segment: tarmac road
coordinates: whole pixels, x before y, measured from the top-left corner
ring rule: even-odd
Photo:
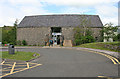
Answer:
[[[44,64],[42,65],[32,69],[27,70],[10,75],[7,77],[89,77],[106,76],[118,76],[118,65],[113,64],[113,62],[111,60],[104,56],[98,54],[85,51],[79,50],[70,49],[58,48],[28,48],[24,49],[16,49],[19,51],[28,51],[40,53],[41,56],[37,59],[33,61],[32,62],[40,64]]]

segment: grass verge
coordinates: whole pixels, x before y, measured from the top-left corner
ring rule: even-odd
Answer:
[[[18,60],[27,61],[35,58],[39,56],[40,56],[40,54],[33,52],[26,52],[20,51],[16,51],[15,54],[11,55],[13,54],[8,54],[8,51],[2,51],[4,52],[0,52],[0,57],[4,59],[13,59]],[[36,54],[36,56],[35,57],[32,55]]]
[[[94,42],[96,43],[92,43],[82,44],[78,46],[74,46],[76,47],[80,47],[91,48],[96,49],[107,50],[117,52],[119,51],[109,49],[104,47],[106,44],[112,45],[116,46],[114,45],[118,46],[119,44],[119,42]]]

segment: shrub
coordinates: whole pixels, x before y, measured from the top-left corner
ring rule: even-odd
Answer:
[[[35,44],[33,44],[33,46],[38,46]]]
[[[85,44],[86,43],[96,42],[95,41],[95,40],[93,36],[86,36]]]
[[[116,41],[120,41],[120,34],[116,35],[118,36],[114,36],[113,40]]]
[[[82,41],[81,39],[75,39],[75,41],[76,45],[80,45]]]
[[[83,43],[88,43],[95,42],[95,40],[93,36],[80,36],[79,39],[75,39],[75,40],[76,45],[85,44]]]
[[[20,40],[18,40],[17,43],[17,45],[21,45],[22,44]]]
[[[23,45],[27,45],[27,43],[24,39],[22,42]]]
[[[8,44],[8,42],[4,41],[3,40],[2,44]]]
[[[92,35],[92,30],[89,28],[87,28],[83,33],[83,29],[82,29],[78,27],[74,28],[74,41],[75,45],[80,45],[81,44],[88,43],[95,42],[95,40],[93,36]],[[84,36],[84,34],[85,34],[85,35]]]
[[[114,36],[113,39],[113,41],[118,41],[118,36]]]
[[[120,41],[120,34],[118,34],[117,37],[118,41]]]

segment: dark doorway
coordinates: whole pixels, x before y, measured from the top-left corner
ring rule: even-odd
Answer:
[[[53,33],[61,33],[61,27],[51,27],[52,34]]]
[[[54,44],[55,45],[59,45],[60,43],[61,30],[61,27],[51,27],[51,33]]]
[[[59,46],[60,42],[60,35],[57,35],[57,43]]]

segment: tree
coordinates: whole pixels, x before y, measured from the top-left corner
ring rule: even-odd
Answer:
[[[80,23],[83,28],[78,27],[74,28],[74,42],[76,45],[84,44],[84,43],[90,43],[90,42],[94,42],[95,40],[94,40],[94,37],[92,36],[92,32],[91,29],[89,28],[89,25],[91,25],[91,20],[87,18],[87,17],[85,16],[84,15],[80,17],[81,20],[80,20]],[[88,24],[90,24],[88,25]]]
[[[103,27],[101,31],[100,29],[100,40],[98,41],[103,42],[104,38],[104,32]]]
[[[85,32],[86,32],[85,35],[86,36],[92,36],[92,33],[91,28],[87,28]]]
[[[75,45],[78,45],[86,43],[90,43],[95,41],[94,37],[92,36],[92,32],[90,28],[87,28],[85,32],[85,36],[84,37],[84,32],[80,27],[76,27],[75,29],[74,27],[74,41]]]
[[[81,15],[81,26],[83,26],[83,36],[85,36],[87,31],[86,31],[88,28],[88,24],[91,24],[91,20],[87,20],[89,19],[83,15],[82,17]]]
[[[73,29],[74,33],[74,41],[75,45],[80,45],[82,43],[82,39],[81,39],[83,35],[82,30],[78,27],[77,27]]]
[[[18,25],[18,20],[16,18],[16,20],[12,29],[12,30],[9,31],[8,34],[10,36],[9,40],[10,38],[10,43],[11,43],[15,45],[16,43],[16,29]]]
[[[120,42],[120,34],[118,34],[117,37]]]
[[[10,38],[9,40],[10,36],[9,37],[8,33],[13,27],[8,26],[4,26],[3,28],[2,26],[2,43],[5,44],[10,42]]]
[[[14,44],[15,46],[16,42],[16,29],[18,24],[18,20],[16,18],[16,20],[13,27],[7,26],[2,27],[2,43],[4,44],[11,43],[9,44]]]
[[[118,28],[117,27],[113,27],[113,24],[111,23],[107,23],[106,25],[105,23],[103,30],[102,30],[104,33],[104,37],[103,35],[104,39],[107,39],[105,40],[109,41],[109,38],[114,38],[115,36],[115,32],[116,32]]]
[[[0,27],[0,42],[2,42],[2,27]]]

